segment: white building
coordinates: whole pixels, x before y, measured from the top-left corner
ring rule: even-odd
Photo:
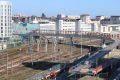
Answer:
[[[8,40],[12,35],[12,11],[11,10],[12,4],[10,0],[0,0],[0,40],[5,39],[3,40]]]
[[[91,23],[91,31],[96,32],[100,32],[101,28],[100,21],[92,20]]]
[[[67,21],[61,20],[57,20],[56,23],[56,27],[60,27],[59,28],[59,30],[65,30],[68,31],[66,30],[71,31],[75,31],[75,22],[73,21]],[[57,29],[58,28],[56,28],[56,29]]]
[[[30,23],[37,24],[38,22],[38,21],[36,17],[34,18],[36,19],[32,19],[34,20]]]
[[[80,29],[82,31],[92,31],[92,27],[91,24],[86,24],[83,22],[81,22]]]
[[[110,16],[112,17],[106,18],[100,21],[101,26],[101,30],[100,31],[104,33],[117,33],[115,32],[119,33],[120,31],[120,16]]]
[[[108,24],[106,25],[101,25],[101,32],[106,33],[111,33],[120,32],[120,24]]]
[[[55,30],[55,23],[56,22],[47,20],[43,20],[39,22],[40,28],[42,30]]]
[[[7,47],[5,42],[10,39],[10,38],[12,35],[12,13],[11,8],[12,10],[12,5],[11,0],[0,0],[0,50],[5,49]]]
[[[87,24],[91,23],[91,16],[88,14],[82,14],[84,15],[80,15],[80,19]]]
[[[92,27],[91,24],[85,24],[87,23],[80,21],[82,20],[70,21],[65,21],[61,19],[60,20],[54,21],[49,21],[41,22],[40,25],[40,29],[43,30],[54,30],[61,31],[59,30],[70,31],[76,31],[74,30],[78,31],[82,30],[83,31],[91,31],[92,28],[90,27]],[[76,27],[76,26],[78,26],[77,30]]]

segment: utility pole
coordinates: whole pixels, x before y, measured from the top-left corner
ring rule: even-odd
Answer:
[[[54,37],[52,37],[52,50],[54,54]]]
[[[42,37],[40,35],[39,39],[40,43],[40,47],[42,47]]]
[[[32,37],[29,33],[29,53],[31,57],[31,63],[33,67],[33,54],[32,56],[33,52],[33,35]]]
[[[54,51],[54,37],[52,37],[52,52],[51,56],[52,60],[50,61],[53,61],[53,57]]]
[[[90,45],[88,56],[89,54],[89,58],[91,55],[91,47]],[[91,42],[91,36],[90,38],[90,44]]]
[[[48,51],[48,41],[46,37],[45,42],[45,53],[49,52]]]
[[[54,53],[58,52],[57,51],[57,39],[55,37],[54,42]]]
[[[40,39],[37,39],[37,52],[41,51],[40,50]]]
[[[40,27],[39,27],[39,48],[41,47],[41,31],[40,31]],[[39,50],[40,50],[40,49]]]
[[[22,52],[21,46],[19,50],[20,52],[20,61],[22,65],[22,55],[21,50]]]
[[[6,54],[4,52],[0,55],[2,56],[2,62],[1,60],[2,64],[6,64]],[[4,66],[4,71],[6,68],[6,66]],[[4,74],[4,72],[1,72],[1,74]]]
[[[2,39],[2,51],[4,48],[4,36]]]
[[[82,27],[81,29],[81,56],[82,54]]]
[[[13,74],[13,60],[11,60],[11,77]]]
[[[2,55],[0,54],[1,57],[0,62],[2,62]],[[2,72],[0,72],[0,75],[2,75]]]
[[[8,53],[6,53],[6,70],[7,76],[6,76],[8,80],[8,66],[9,68],[8,61]]]
[[[96,58],[96,80],[98,80],[97,76],[97,72],[98,60]]]
[[[71,45],[70,46],[70,50],[71,56],[70,56],[72,60],[73,49],[72,51],[73,45],[73,37],[70,38]]]
[[[57,49],[58,45],[57,47],[58,42],[57,38],[58,40],[57,36],[54,41],[54,54],[56,55],[58,51],[58,47]],[[56,56],[55,59],[56,61]]]

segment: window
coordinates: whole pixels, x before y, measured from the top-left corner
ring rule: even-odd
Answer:
[[[6,22],[7,22],[6,18],[5,21]]]
[[[4,27],[1,27],[1,31],[3,28]]]
[[[7,26],[7,23],[5,23],[5,26]]]
[[[1,26],[3,26],[3,23],[1,23]]]
[[[103,27],[103,32],[105,32],[105,27]]]
[[[3,8],[3,5],[1,5],[1,8]]]
[[[7,18],[5,15],[5,20]]]
[[[1,16],[1,19],[3,19],[3,16]]]
[[[3,34],[0,35],[3,37]]]
[[[118,26],[112,26],[112,31],[119,31]]]
[[[8,5],[5,5],[5,9],[7,6]]]
[[[1,30],[1,33],[3,33],[3,30]]]
[[[7,30],[5,30],[5,33],[7,33]]]
[[[110,32],[110,27],[108,27],[108,31]]]

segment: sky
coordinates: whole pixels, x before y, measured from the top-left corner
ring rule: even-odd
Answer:
[[[13,6],[13,14],[21,13],[25,15],[34,15],[41,16],[42,13],[44,13],[48,16],[54,16],[58,14],[72,15],[89,14],[93,16],[102,15],[108,15],[106,16],[115,15],[120,15],[120,0],[12,0]]]

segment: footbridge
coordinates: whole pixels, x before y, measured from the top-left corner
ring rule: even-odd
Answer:
[[[30,32],[31,35],[36,36],[42,36],[40,35],[45,36],[49,36],[62,37],[80,37],[87,38],[92,37],[90,38],[104,39],[116,39],[120,40],[120,33],[106,33],[96,32],[82,31],[68,31],[62,30],[58,31],[54,30],[32,30],[34,31]]]

